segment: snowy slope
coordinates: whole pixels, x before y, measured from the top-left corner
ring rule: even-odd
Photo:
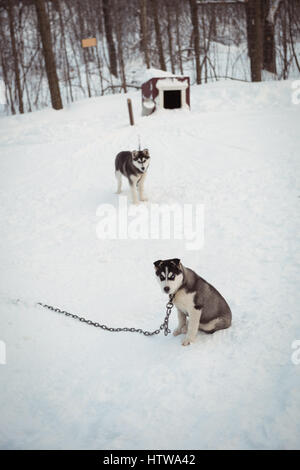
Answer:
[[[300,448],[300,367],[291,363],[292,342],[300,337],[299,300],[299,177],[299,129],[300,105],[292,104],[291,81],[255,84],[225,82],[191,88],[192,111],[164,111],[147,118],[140,117],[140,93],[131,92],[137,124],[136,128],[129,128],[125,95],[117,95],[80,101],[59,112],[48,109],[30,114],[0,119],[1,238],[0,339],[7,344],[7,365],[0,365],[0,447],[29,449],[80,448],[89,449]],[[150,203],[189,203],[205,205],[205,244],[202,250],[188,252],[184,240],[101,240],[96,236],[97,208],[104,202],[118,207],[113,168],[114,155],[120,150],[136,148],[138,131],[151,153],[152,160],[146,185]],[[37,301],[53,304],[111,326],[134,326],[149,329],[156,329],[164,318],[166,298],[161,292],[153,273],[153,260],[180,256],[182,261],[216,286],[229,302],[233,313],[233,328],[210,335],[199,333],[196,343],[188,347],[181,347],[181,337],[159,336],[148,338],[136,334],[104,332],[35,306]],[[176,314],[174,310],[170,323],[172,330],[176,324]]]

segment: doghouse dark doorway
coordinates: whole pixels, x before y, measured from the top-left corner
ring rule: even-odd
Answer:
[[[179,90],[170,90],[168,91],[164,91],[164,108],[169,109],[181,108],[181,91]]]

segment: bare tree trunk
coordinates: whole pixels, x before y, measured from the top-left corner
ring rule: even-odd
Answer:
[[[206,84],[208,80],[208,74],[207,59],[208,53],[207,44],[209,40],[206,37],[206,31],[204,14],[202,14],[202,25],[203,35],[204,53],[203,65],[204,67],[204,79]],[[202,70],[202,67],[201,68]]]
[[[127,93],[126,79],[125,68],[123,53],[123,21],[119,9],[115,10],[115,15],[117,20],[116,37],[117,35],[118,56],[119,63],[121,76],[122,86],[124,93]]]
[[[166,4],[167,14],[167,30],[168,38],[169,52],[171,67],[172,74],[175,74],[175,67],[173,50],[172,37],[172,31],[171,27],[172,23],[172,9],[171,5],[170,0],[168,0]]]
[[[49,19],[46,12],[44,0],[35,0],[35,4],[38,22],[38,26],[41,37],[43,47],[43,51],[47,76],[51,98],[52,106],[54,109],[58,110],[63,108],[60,92],[56,68],[55,60],[53,51],[52,46],[50,26]]]
[[[215,40],[217,36],[217,25],[215,7],[217,5],[210,5],[209,12],[210,16],[211,32],[213,40]]]
[[[248,0],[245,4],[246,9],[247,21],[247,32],[248,48],[248,52],[250,59],[251,73],[251,77],[252,81],[261,81],[261,74],[263,59],[263,51],[262,28],[261,19],[262,15],[261,8],[261,0]]]
[[[276,75],[276,64],[275,41],[275,27],[276,15],[279,7],[280,1],[276,0],[262,0],[261,5],[262,10],[263,32],[263,69]]]
[[[16,45],[15,35],[14,22],[14,15],[13,2],[9,0],[8,5],[8,12],[9,26],[11,41],[12,49],[14,64],[15,79],[18,98],[19,111],[20,113],[24,113],[24,109],[22,93],[20,77],[19,66],[18,55]]]
[[[98,46],[97,44],[96,51],[96,56],[98,69],[99,73],[100,85],[101,95],[103,95],[103,84],[102,67],[99,53]]]
[[[24,80],[24,85],[26,93],[28,104],[28,108],[29,112],[32,112],[32,108],[31,103],[30,95],[28,87],[26,77]],[[25,71],[23,67],[23,72],[25,76]]]
[[[4,83],[5,83],[7,102],[9,106],[10,104],[11,112],[13,115],[16,114],[15,108],[14,106],[14,102],[12,94],[11,86],[8,79],[7,74],[6,66],[6,62],[3,56],[3,52],[1,48],[0,47],[1,63],[2,68]],[[8,91],[8,96],[7,93],[7,89]],[[8,99],[9,96],[9,101]]]
[[[8,76],[8,66],[4,52],[5,51],[4,47],[0,47],[0,55],[3,78],[5,86],[5,93],[8,106],[10,106],[11,112],[12,114],[16,114],[13,99],[11,87],[10,80]],[[0,14],[0,38],[1,44],[5,44],[5,37],[3,29],[3,22],[1,16],[1,11]]]
[[[166,67],[165,62],[163,49],[161,35],[160,27],[159,22],[158,13],[157,0],[151,0],[152,12],[154,23],[156,38],[156,42],[158,50],[159,55],[160,69],[166,71]]]
[[[284,1],[281,20],[282,26],[282,35],[283,55],[283,69],[282,78],[285,79],[287,78],[288,65],[287,52],[287,6],[286,4],[287,0],[284,0]]]
[[[85,68],[86,82],[88,94],[88,98],[92,96],[90,83],[89,72],[89,61],[90,57],[89,48],[83,48],[82,52],[82,56]],[[83,39],[86,37],[85,24],[84,19],[82,15],[82,7],[80,3],[80,0],[77,0],[77,11],[80,34],[81,39]]]
[[[193,29],[194,50],[196,66],[196,82],[197,84],[201,84],[201,76],[200,55],[200,41],[199,28],[198,13],[197,0],[190,0],[191,18]]]
[[[180,17],[179,4],[177,0],[176,7],[176,35],[177,51],[179,63],[180,72],[183,76],[184,73],[183,68],[182,58],[181,47],[181,40],[179,26],[179,15]]]
[[[73,37],[72,37],[70,42],[73,54],[74,60],[76,65],[77,75],[79,82],[79,86],[83,93],[83,95],[85,95],[85,91],[84,87],[82,83],[80,66],[79,65],[77,55],[77,50],[75,46],[74,47],[74,42],[79,44],[80,43],[82,38],[79,37],[74,19],[74,13],[72,9],[73,5],[69,4],[68,0],[67,2],[66,0],[66,5],[68,9],[69,13],[69,17],[72,24],[74,36],[76,41],[73,41]]]
[[[109,57],[110,69],[111,74],[117,77],[117,61],[115,45],[114,43],[112,31],[112,25],[110,11],[111,6],[110,1],[111,0],[102,0],[103,14],[104,20],[105,32],[108,48]]]
[[[274,24],[270,23],[266,20],[264,20],[263,37],[263,69],[276,75],[276,66],[275,45],[274,28]]]
[[[289,33],[292,51],[295,61],[297,67],[299,72],[300,72],[300,64],[298,60],[296,50],[295,50],[293,34],[292,29],[292,15],[291,6],[289,2],[288,3],[288,8],[289,26]]]
[[[66,72],[65,79],[68,85],[70,96],[71,101],[73,101],[72,86],[71,80],[70,77],[70,69],[67,51],[66,42],[65,31],[61,8],[59,0],[57,0],[56,3],[56,7],[58,12],[62,39],[62,44],[64,51],[65,60],[66,68]]]
[[[140,0],[140,16],[141,34],[141,38],[142,50],[144,54],[146,66],[148,68],[150,68],[149,52],[148,47],[148,36],[147,15],[147,0]]]

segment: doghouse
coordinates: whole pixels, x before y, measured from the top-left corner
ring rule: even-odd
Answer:
[[[142,84],[142,115],[149,115],[157,109],[177,109],[181,108],[189,109],[190,105],[190,82],[189,77],[183,76],[167,75],[165,71],[163,76],[154,76],[152,77]]]

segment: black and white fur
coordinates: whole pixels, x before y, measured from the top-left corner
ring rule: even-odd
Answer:
[[[177,308],[178,314],[178,325],[173,334],[176,336],[180,334],[186,334],[181,344],[186,346],[195,340],[198,330],[201,330],[207,333],[213,333],[218,330],[227,328],[231,325],[232,317],[231,311],[226,301],[216,289],[190,269],[183,266],[178,258],[166,260],[159,260],[154,263],[156,275],[163,291],[171,296],[173,302]]]
[[[141,201],[145,201],[147,200],[144,193],[144,184],[148,168],[150,161],[150,157],[148,149],[142,149],[144,150],[132,151],[123,151],[117,154],[115,161],[115,173],[117,180],[117,194],[121,194],[122,184],[122,175],[127,178],[131,189],[132,201],[134,204],[138,204],[138,194]]]

